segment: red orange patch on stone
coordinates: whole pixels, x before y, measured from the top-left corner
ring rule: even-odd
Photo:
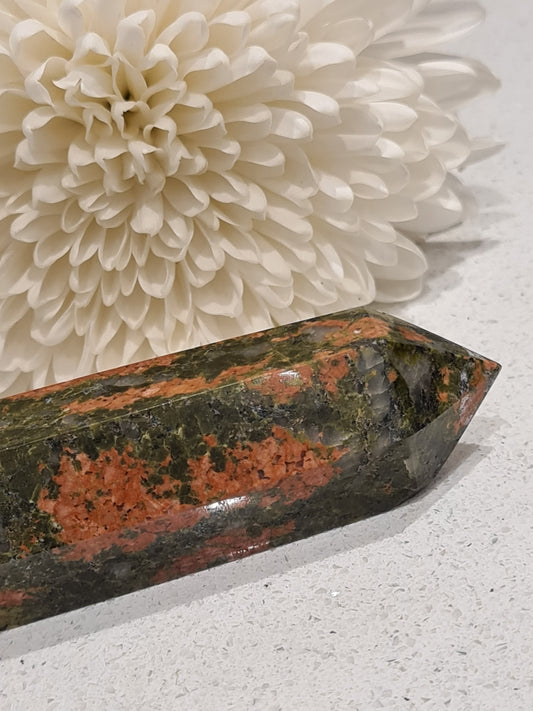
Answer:
[[[100,453],[97,459],[93,461],[84,453],[74,454],[67,449],[60,458],[59,472],[53,479],[59,490],[58,498],[52,498],[46,487],[41,490],[37,504],[39,509],[51,515],[61,527],[58,537],[61,542],[67,544],[75,543],[135,525],[183,506],[178,499],[180,483],[166,475],[162,475],[162,483],[152,488],[152,493],[148,492],[146,481],[153,471],[146,463],[133,457],[129,447],[121,454],[114,448]],[[165,493],[170,493],[172,497],[164,498]]]
[[[422,333],[406,327],[398,326],[398,331],[405,339],[411,342],[418,343],[431,343],[431,339]]]
[[[277,370],[268,372],[259,378],[247,381],[246,385],[248,389],[257,391],[266,396],[272,397],[276,402],[284,404],[290,402],[297,393],[309,387],[312,382],[313,370],[311,366],[306,364],[301,365],[299,364],[290,370]]]
[[[327,448],[324,444],[300,440],[279,426],[273,426],[272,435],[261,441],[240,443],[235,448],[224,448],[225,464],[223,471],[218,471],[208,453],[195,460],[189,460],[188,464],[191,477],[191,491],[201,504],[207,504],[214,500],[250,495],[255,492],[273,490],[277,487],[288,496],[291,487],[290,495],[299,498],[307,498],[312,492],[314,477],[312,473],[306,476],[305,472],[316,471],[316,482],[324,480],[324,476],[331,477],[337,472],[333,465],[346,451],[336,448]],[[294,480],[294,485],[281,483],[286,480]]]
[[[123,392],[116,393],[110,396],[101,396],[87,400],[75,401],[63,406],[63,410],[68,413],[85,414],[98,409],[117,410],[126,408],[141,400],[149,400],[153,398],[169,398],[181,395],[190,395],[246,377],[250,377],[263,370],[268,361],[268,358],[254,364],[231,367],[223,371],[213,379],[208,381],[202,376],[190,378],[177,378],[155,382],[149,385],[138,388],[129,388]]]
[[[29,597],[27,590],[0,590],[0,608],[4,607],[5,608],[22,605],[25,599]]]
[[[327,393],[334,395],[338,395],[338,382],[350,373],[350,361],[357,360],[357,352],[353,350],[340,351],[336,354],[323,357],[319,361],[319,379]]]

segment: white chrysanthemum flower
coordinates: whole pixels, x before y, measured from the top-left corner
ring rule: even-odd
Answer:
[[[463,204],[453,172],[471,156],[473,146],[454,114],[456,106],[494,83],[489,71],[476,62],[430,52],[441,41],[454,38],[479,22],[481,13],[475,3],[445,0],[0,0],[0,392],[15,392],[206,342],[372,301],[409,298],[419,291],[426,261],[412,237],[449,226],[462,218]]]

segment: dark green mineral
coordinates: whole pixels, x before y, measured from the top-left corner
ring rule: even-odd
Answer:
[[[360,309],[295,324],[140,363],[0,400],[0,629],[22,624],[146,587],[385,511],[413,496],[433,479],[457,442],[498,372],[497,364],[394,318]]]

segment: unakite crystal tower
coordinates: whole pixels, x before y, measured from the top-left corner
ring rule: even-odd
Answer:
[[[411,497],[431,481],[452,450],[496,376],[500,366],[465,349],[391,317],[359,309],[291,325],[171,355],[0,400],[0,630],[113,597],[305,537],[389,509]]]

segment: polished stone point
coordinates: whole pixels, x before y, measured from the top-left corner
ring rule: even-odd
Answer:
[[[397,319],[365,309],[356,309],[278,328],[155,359],[0,400],[0,629],[16,626],[150,586],[349,523],[395,507],[430,483],[459,439],[499,371],[498,364]]]

